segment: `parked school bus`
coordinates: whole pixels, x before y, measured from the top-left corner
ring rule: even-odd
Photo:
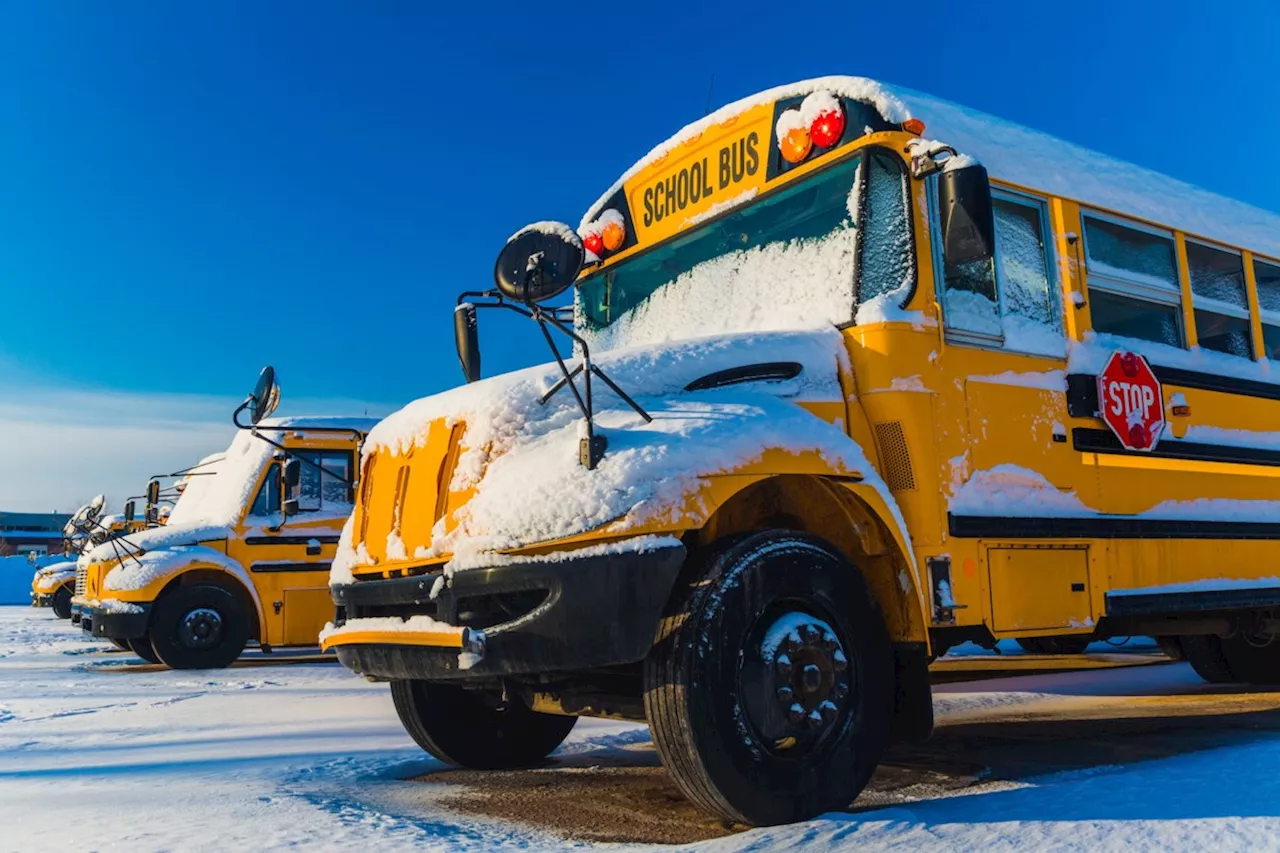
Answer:
[[[429,753],[455,764],[488,769],[534,763],[558,746],[580,714],[647,720],[663,763],[689,799],[728,820],[769,825],[849,805],[893,738],[925,737],[933,726],[927,661],[963,640],[1151,634],[1178,648],[1208,680],[1280,681],[1277,472],[1280,465],[1280,377],[1267,369],[1280,337],[1280,218],[955,105],[855,78],[825,78],[776,89],[721,109],[654,149],[592,207],[578,230],[542,222],[516,233],[498,257],[495,291],[463,294],[455,318],[464,373],[478,376],[477,308],[508,309],[533,319],[547,338],[574,337],[574,357],[418,400],[375,427],[364,444],[362,486],[331,574],[338,619],[321,636],[350,669],[387,682],[404,726]],[[547,307],[574,282],[573,312]]]
[[[165,525],[107,542],[88,553],[81,566],[83,592],[75,599],[82,612],[81,626],[87,633],[125,644],[142,658],[178,669],[226,667],[254,640],[266,652],[278,647],[316,645],[318,632],[332,613],[326,579],[340,528],[352,509],[356,451],[372,420],[317,417],[269,418],[279,396],[269,367],[258,389],[237,412],[242,431],[232,441],[213,476],[191,477]],[[241,425],[238,415],[247,410],[251,423]]]
[[[67,553],[77,558],[66,567],[59,567],[66,588],[69,616],[74,625],[80,624],[89,550],[113,538],[163,524],[172,503],[193,477],[212,476],[223,454],[214,454],[203,459],[196,465],[181,471],[152,477],[144,495],[127,498],[122,514],[102,516],[105,503],[101,495],[75,513],[64,530]],[[136,512],[136,501],[145,500],[144,512],[140,517]],[[127,642],[117,639],[113,643],[123,649],[129,650]],[[167,489],[162,488],[162,480],[177,483]],[[111,546],[114,554],[125,553],[120,546]]]
[[[32,581],[32,607],[50,607],[57,618],[71,618],[76,565],[75,559],[83,550],[82,545],[88,542],[88,525],[94,523],[105,507],[105,496],[99,495],[73,513],[63,528],[63,551],[69,559],[43,566],[34,573]]]
[[[84,551],[113,537],[141,529],[146,525],[132,517],[132,504],[126,504],[126,513],[117,515],[102,515],[106,505],[105,496],[99,495],[76,510],[63,528],[63,552],[69,559],[44,566],[34,574],[32,584],[32,606],[51,608],[56,617],[66,619],[74,617],[72,602],[76,576],[76,560]]]

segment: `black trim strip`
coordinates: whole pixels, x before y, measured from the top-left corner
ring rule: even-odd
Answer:
[[[1152,451],[1138,451],[1125,449],[1114,434],[1108,430],[1089,428],[1074,428],[1072,432],[1073,446],[1077,451],[1120,455],[1139,456],[1214,462],[1223,462],[1271,466],[1280,466],[1280,450],[1168,440],[1161,441]]]
[[[1229,393],[1275,400],[1280,400],[1280,385],[1260,381],[1226,376],[1155,365],[1151,365],[1152,371],[1162,384],[1168,384],[1188,388]]]
[[[1028,517],[968,516],[948,513],[949,535],[959,538],[1018,539],[1022,538],[1049,539],[1063,538],[1078,539],[1245,539],[1263,540],[1280,539],[1280,522],[1250,522],[1139,518],[1130,516],[1068,517]]]
[[[1265,399],[1280,400],[1280,384],[1162,366],[1151,364],[1152,372],[1163,385],[1241,395]],[[1098,411],[1097,389],[1097,376],[1090,374],[1069,374],[1067,378],[1068,388],[1068,413],[1074,417],[1094,417]]]
[[[306,545],[314,540],[323,544],[335,544],[339,542],[340,536],[334,535],[294,536],[260,536],[246,537],[245,545]]]
[[[301,572],[322,571],[328,572],[331,566],[331,562],[318,562],[314,563],[251,563],[250,572],[257,573]]]
[[[1178,592],[1154,592],[1118,594],[1109,591],[1105,597],[1107,617],[1152,616],[1178,614],[1193,612],[1207,612],[1280,607],[1280,586],[1259,586],[1217,590],[1201,590]]]

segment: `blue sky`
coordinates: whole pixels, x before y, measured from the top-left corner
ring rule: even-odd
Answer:
[[[1280,12],[1261,0],[1228,4],[1016,3],[947,4],[625,3],[568,4],[285,1],[199,3],[0,0],[0,385],[14,402],[31,388],[50,395],[69,389],[175,410],[190,396],[233,404],[268,361],[282,374],[287,410],[337,399],[378,412],[459,382],[450,314],[457,291],[489,285],[494,256],[508,235],[530,220],[556,218],[576,224],[582,212],[636,157],[705,111],[713,73],[712,106],[782,83],[833,72],[867,75],[955,100],[1268,208],[1280,206],[1280,180],[1262,141],[1280,135],[1270,64],[1280,37]],[[537,332],[518,318],[484,317],[486,372],[546,360]],[[0,507],[18,499],[0,489]]]

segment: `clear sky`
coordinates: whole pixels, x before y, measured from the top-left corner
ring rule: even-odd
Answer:
[[[286,410],[387,412],[404,402],[459,382],[450,315],[457,291],[490,285],[494,257],[508,235],[530,220],[556,218],[576,225],[585,207],[640,155],[712,106],[785,82],[836,72],[874,77],[973,106],[1263,207],[1280,207],[1280,182],[1266,140],[1280,137],[1273,56],[1280,41],[1280,9],[1274,2],[878,3],[555,3],[329,2],[319,0],[183,3],[131,0],[0,0],[0,509],[51,509],[132,477],[141,483],[155,469],[226,442],[223,420],[266,362],[282,376]],[[546,360],[544,344],[519,318],[484,317],[485,372]],[[118,431],[113,443],[95,445],[85,422]]]

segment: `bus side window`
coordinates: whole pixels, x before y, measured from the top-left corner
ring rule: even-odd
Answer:
[[[1264,353],[1269,360],[1280,360],[1280,265],[1256,257],[1253,262],[1262,326],[1262,333]]]
[[[996,229],[996,269],[1004,318],[1005,347],[1035,350],[1034,341],[1021,339],[1025,336],[1045,333],[1061,337],[1061,317],[1050,272],[1052,268],[1045,236],[1046,209],[1043,203],[1027,199],[997,196],[993,200]]]
[[[1188,240],[1185,244],[1192,295],[1194,319],[1199,347],[1251,360],[1253,356],[1253,342],[1243,262],[1240,254]]]
[[[1013,351],[1059,356],[1066,352],[1061,330],[1061,318],[1052,275],[1054,267],[1048,250],[1046,205],[1041,199],[992,191],[996,242],[994,258],[958,264],[945,264],[943,303],[946,326],[960,340],[988,346],[1000,346]]]
[[[1090,213],[1084,216],[1085,248],[1088,287],[1093,327],[1096,332],[1157,342],[1180,348],[1185,347],[1182,325],[1181,292],[1173,236],[1167,232],[1121,223]]]

